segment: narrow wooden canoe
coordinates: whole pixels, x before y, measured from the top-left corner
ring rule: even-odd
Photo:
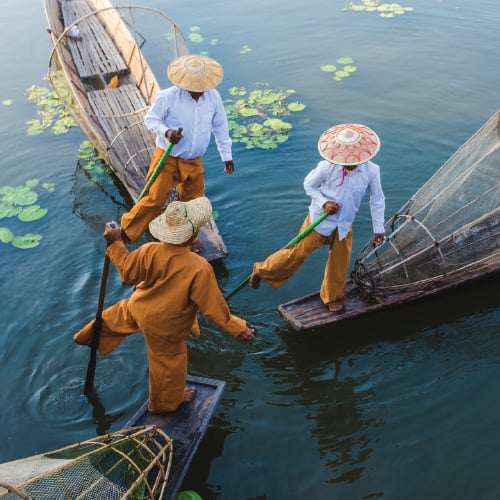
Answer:
[[[173,21],[159,11],[150,8],[137,6],[123,6],[115,7],[107,0],[44,0],[44,4],[49,34],[53,48],[49,63],[49,78],[55,91],[97,151],[110,167],[133,201],[137,200],[144,186],[151,156],[155,146],[153,134],[144,125],[144,116],[161,88],[147,60],[146,54],[162,61],[165,68],[172,59],[188,52],[187,44],[183,35]],[[211,261],[227,257],[227,250],[213,218],[199,233],[205,248],[200,254]]]
[[[147,401],[126,424],[125,428],[147,425],[153,425],[158,427],[166,433],[173,441],[173,456],[171,469],[167,486],[165,499],[172,499],[180,487],[195,453],[202,439],[206,432],[211,419],[221,398],[226,382],[207,378],[188,376],[187,385],[196,389],[195,397],[190,403],[182,404],[176,412],[154,415],[150,414],[147,410]]]
[[[500,273],[500,113],[498,110],[478,131],[459,148],[385,225],[386,237],[384,244],[375,249],[369,241],[356,258],[348,285],[345,307],[340,313],[332,313],[322,304],[318,293],[299,298],[279,306],[278,311],[297,330],[310,329],[425,298],[476,282]]]

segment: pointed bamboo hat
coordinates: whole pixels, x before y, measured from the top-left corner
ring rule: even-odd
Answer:
[[[162,214],[150,222],[149,229],[152,235],[159,240],[165,242],[179,245],[185,243],[191,239],[195,234],[202,227],[209,221],[212,214],[212,207],[208,198],[204,197],[200,197],[187,202],[175,201],[170,203]]]
[[[222,80],[223,76],[223,67],[216,61],[206,56],[190,54],[176,58],[168,67],[167,74],[170,80],[177,86],[187,91],[202,92],[215,88]]]
[[[377,134],[368,127],[358,124],[340,124],[326,130],[320,137],[318,143],[318,148],[320,155],[328,161],[335,164],[347,166],[358,165],[367,161],[374,157],[378,152],[380,148],[380,140]]]

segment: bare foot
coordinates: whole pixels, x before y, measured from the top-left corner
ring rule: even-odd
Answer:
[[[204,247],[203,243],[198,239],[197,239],[191,242],[191,249],[196,253],[198,253],[202,251]]]
[[[249,286],[252,288],[256,289],[260,288],[260,283],[261,279],[258,275],[255,269],[255,264],[249,281]]]
[[[184,394],[183,403],[188,403],[194,398],[196,390],[194,387],[186,387],[184,391]]]
[[[342,303],[329,303],[328,306],[329,311],[335,313],[339,313],[344,308],[344,304]]]

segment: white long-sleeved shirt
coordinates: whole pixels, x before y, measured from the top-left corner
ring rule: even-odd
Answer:
[[[382,189],[380,177],[380,169],[378,165],[370,161],[361,164],[348,174],[342,166],[331,163],[325,160],[320,162],[306,177],[304,181],[305,192],[311,197],[311,203],[309,207],[309,213],[312,221],[316,220],[324,211],[323,206],[327,201],[334,201],[342,205],[337,213],[329,216],[314,229],[324,236],[329,236],[337,227],[340,241],[346,236],[368,188],[370,193],[370,208],[374,233],[384,233],[385,198]]]
[[[172,148],[171,156],[187,159],[193,159],[203,155],[207,151],[212,131],[220,155],[223,162],[232,160],[231,146],[232,142],[229,134],[227,117],[220,94],[214,89],[204,92],[197,101],[192,98],[189,92],[176,86],[172,86],[160,91],[145,117],[145,123],[147,128],[156,134],[156,146],[166,150],[168,143],[164,135],[168,129],[176,130],[182,126],[183,139]]]

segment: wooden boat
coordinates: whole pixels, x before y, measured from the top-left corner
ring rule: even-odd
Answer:
[[[345,307],[340,313],[330,313],[322,303],[317,293],[293,300],[278,307],[279,312],[295,329],[304,330],[320,327],[342,320],[423,299],[497,275],[500,271],[500,109],[439,168],[436,172],[386,224],[386,239],[383,245],[375,249],[368,242],[356,258],[348,285]]]
[[[173,452],[172,465],[166,490],[163,499],[173,499],[180,487],[198,447],[207,430],[210,421],[222,396],[225,385],[222,381],[200,377],[188,376],[187,385],[196,389],[195,397],[190,403],[181,405],[176,412],[154,415],[150,414],[147,410],[147,401],[125,425],[125,428],[148,425],[154,425],[166,433],[173,441]]]
[[[118,499],[133,498],[154,498],[165,500],[173,499],[180,487],[193,457],[221,398],[225,383],[217,380],[188,376],[187,384],[196,388],[195,398],[189,403],[181,405],[177,411],[160,415],[152,415],[147,412],[147,401],[121,430],[96,437],[56,450],[0,464],[0,498],[114,498]]]
[[[43,0],[48,24],[48,30],[53,47],[49,64],[49,78],[55,91],[97,151],[107,164],[133,201],[137,200],[144,187],[150,160],[155,147],[153,134],[144,125],[144,116],[161,88],[147,59],[161,61],[163,71],[171,60],[188,52],[187,44],[183,35],[173,21],[159,11],[147,7],[131,6],[114,7],[108,0]],[[213,218],[202,229],[199,236],[205,247],[201,254],[210,261],[225,258],[227,250]]]

